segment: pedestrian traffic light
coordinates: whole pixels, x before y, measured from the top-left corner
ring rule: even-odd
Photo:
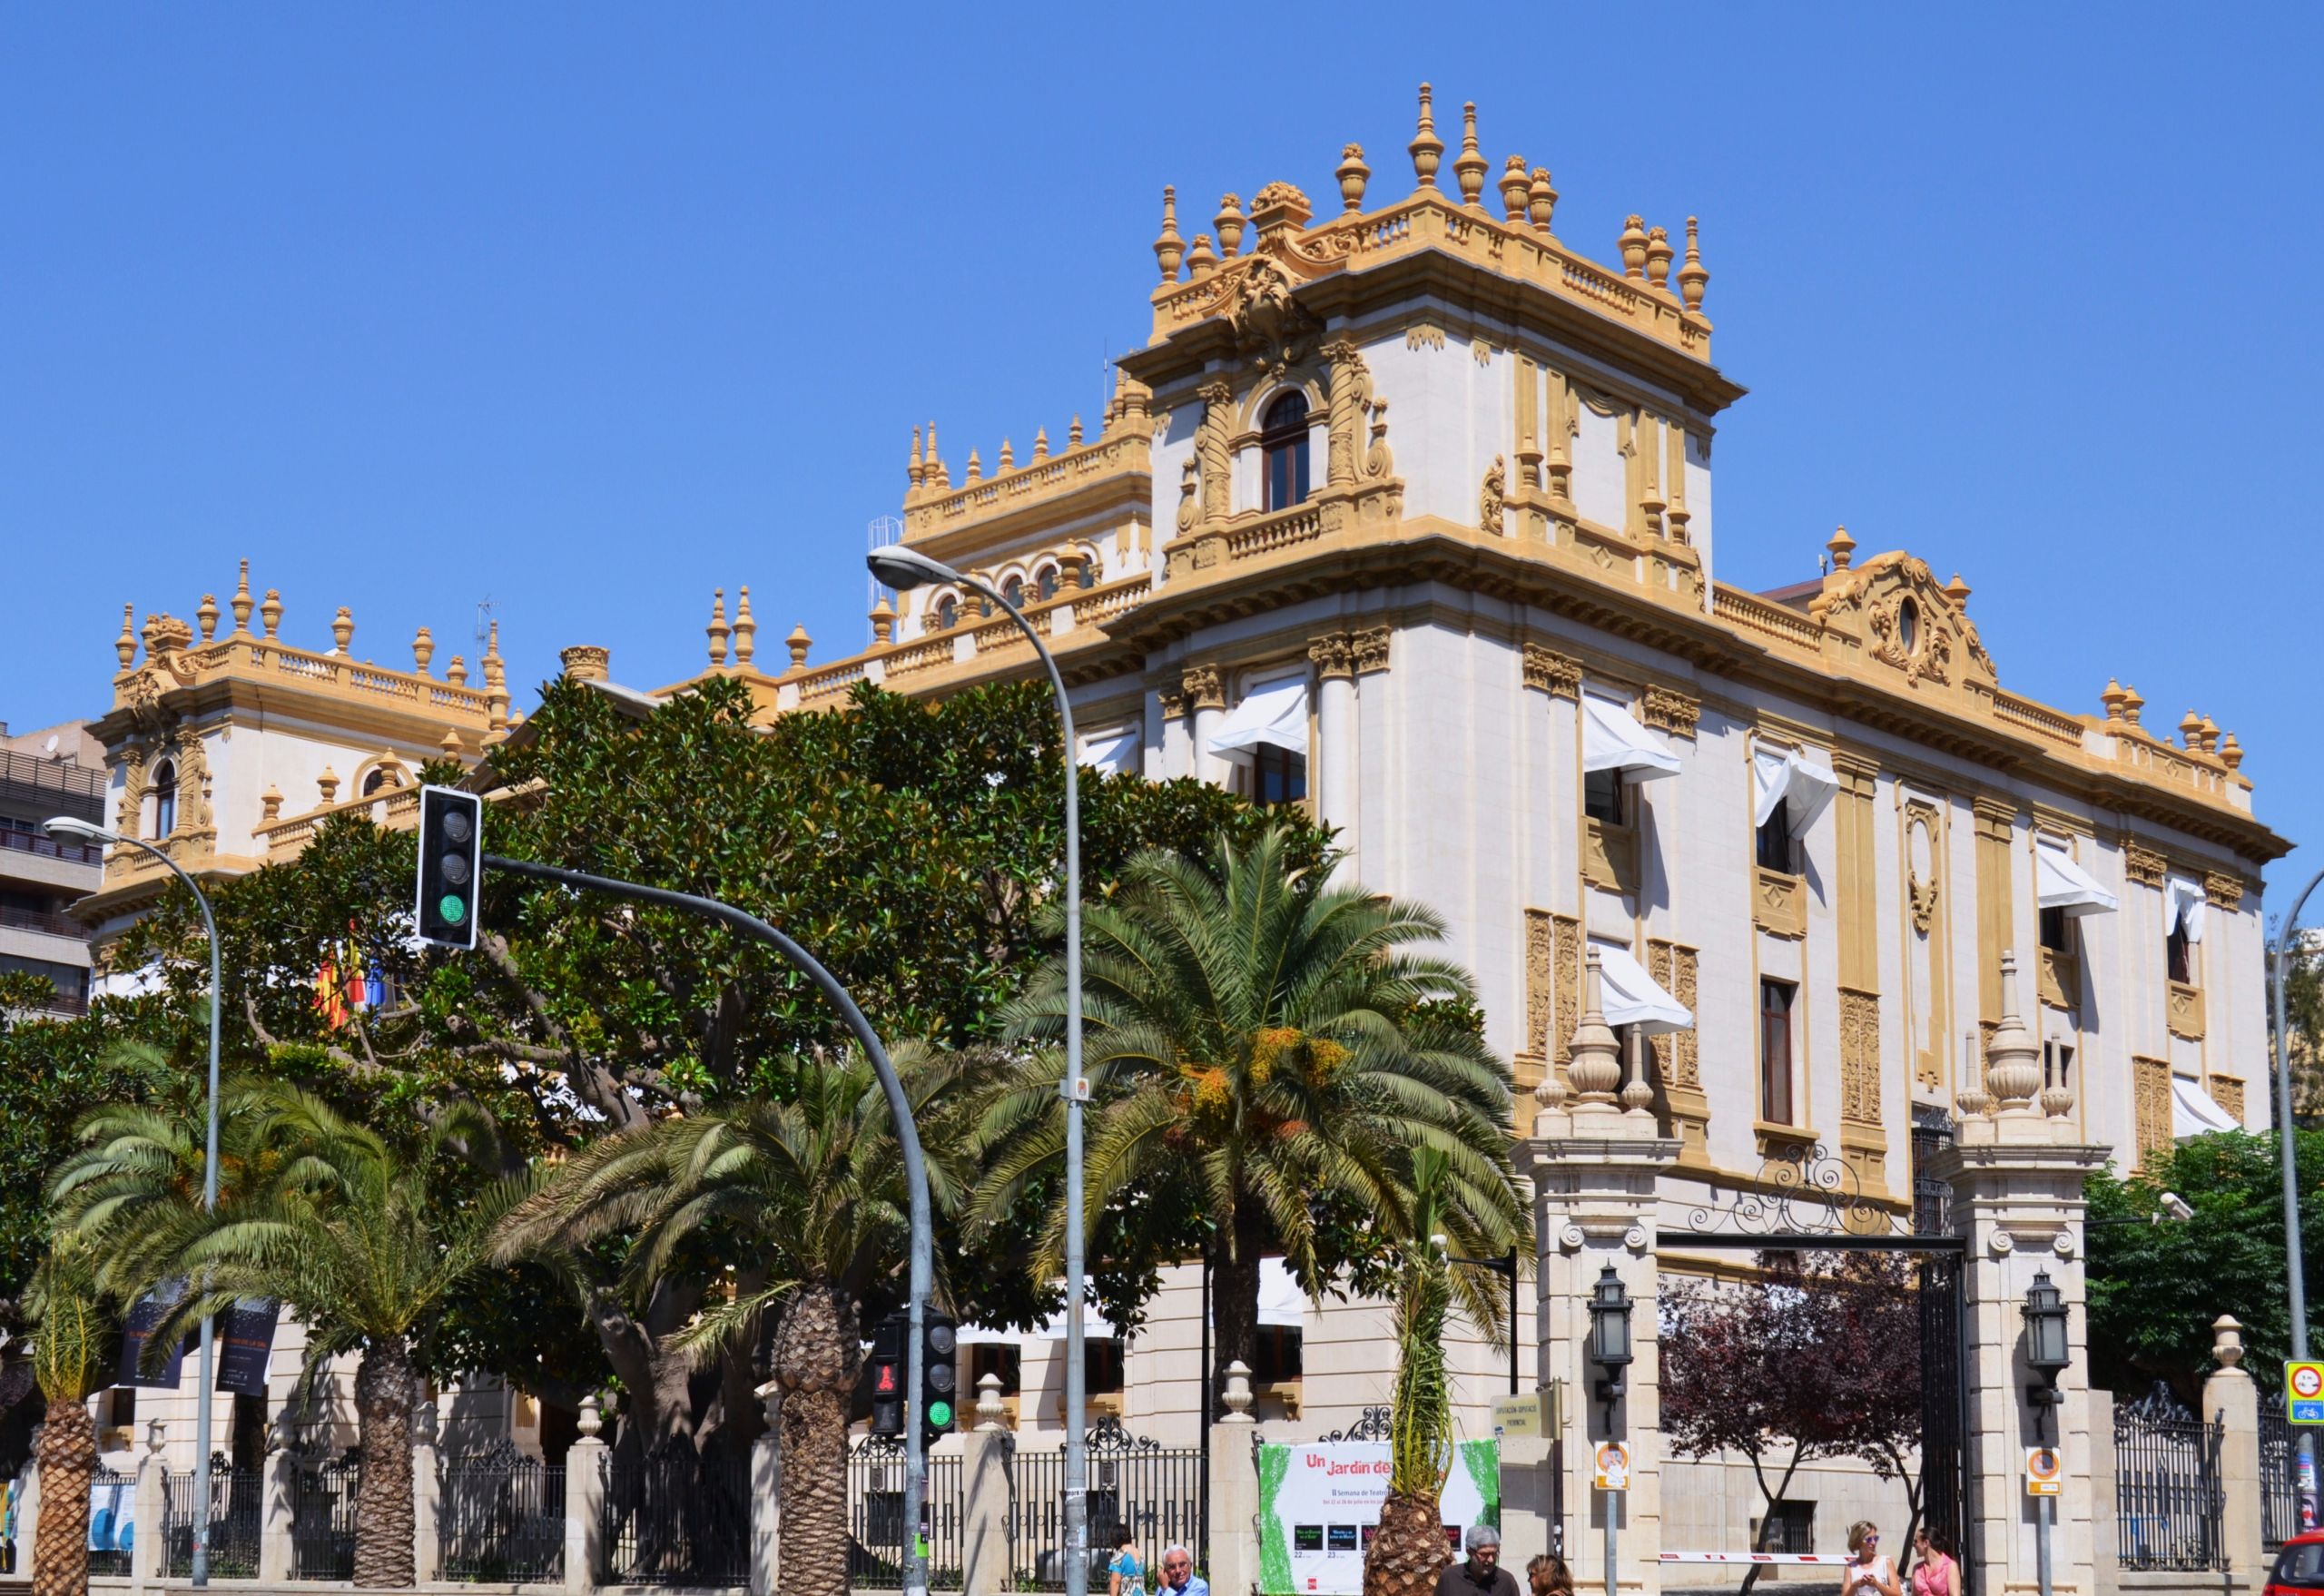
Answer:
[[[481,800],[472,793],[432,785],[421,787],[418,856],[416,922],[420,939],[440,945],[471,951],[476,943],[481,875]]]
[[[921,1410],[924,1435],[931,1439],[952,1429],[956,1422],[955,1403],[958,1381],[958,1341],[955,1322],[950,1316],[929,1311],[923,1320],[924,1346]]]
[[[870,1373],[871,1429],[874,1435],[899,1436],[904,1433],[904,1401],[906,1380],[906,1321],[901,1315],[891,1315],[874,1327]]]

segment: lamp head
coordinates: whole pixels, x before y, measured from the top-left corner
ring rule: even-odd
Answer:
[[[73,837],[88,842],[113,843],[122,841],[117,834],[95,823],[70,816],[56,816],[44,822],[44,829],[51,837]]]
[[[957,571],[940,561],[900,544],[889,544],[869,553],[866,563],[874,577],[882,584],[901,592],[932,583],[957,582],[962,579]]]

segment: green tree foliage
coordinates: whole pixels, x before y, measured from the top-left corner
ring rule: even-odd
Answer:
[[[1377,1532],[1366,1551],[1364,1576],[1365,1596],[1415,1596],[1432,1590],[1448,1554],[1442,1530],[1441,1487],[1455,1438],[1443,1339],[1452,1298],[1452,1269],[1437,1239],[1443,1224],[1448,1159],[1438,1148],[1422,1148],[1412,1155],[1412,1207],[1395,1241],[1394,1329],[1397,1365],[1391,1403],[1390,1475]]]
[[[2191,1404],[2211,1364],[2211,1323],[2229,1313],[2244,1324],[2249,1368],[2263,1384],[2276,1384],[2290,1342],[2280,1143],[2273,1134],[2212,1133],[2182,1141],[2156,1167],[2124,1179],[2110,1170],[2088,1180],[2088,1315],[2093,1384],[2128,1400],[2164,1380]],[[2296,1145],[2306,1276],[2311,1282],[2324,1281],[2324,1131],[2299,1131]],[[2194,1211],[2188,1222],[2170,1219],[2160,1203],[2165,1190],[2178,1194]],[[2311,1337],[2324,1331],[2311,1297]]]

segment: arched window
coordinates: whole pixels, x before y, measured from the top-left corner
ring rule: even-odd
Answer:
[[[1308,403],[1304,394],[1295,390],[1285,393],[1268,406],[1260,439],[1265,468],[1265,509],[1272,511],[1302,503],[1309,494],[1309,466]]]
[[[939,599],[935,610],[937,629],[948,631],[954,627],[958,619],[958,599],[954,595],[947,594]]]
[[[1023,582],[1021,577],[1012,575],[1002,583],[1001,591],[1003,601],[1012,609],[1020,608],[1022,605]]]
[[[165,761],[157,767],[152,783],[154,818],[153,834],[156,839],[166,839],[174,830],[177,803],[177,773],[174,762]]]
[[[1045,601],[1055,597],[1059,590],[1059,574],[1055,566],[1043,567],[1037,576],[1037,592],[1039,599]]]

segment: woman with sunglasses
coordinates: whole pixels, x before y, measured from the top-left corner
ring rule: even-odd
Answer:
[[[1867,1521],[1859,1521],[1850,1526],[1846,1542],[1854,1560],[1844,1567],[1841,1596],[1901,1596],[1900,1587],[1889,1561],[1879,1554],[1879,1536],[1876,1526]]]

